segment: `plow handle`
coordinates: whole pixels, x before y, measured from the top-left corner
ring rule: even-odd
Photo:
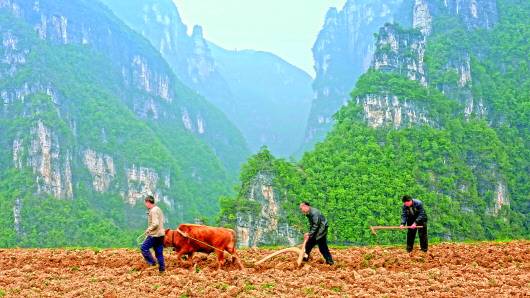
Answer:
[[[302,263],[304,256],[305,252],[305,248],[307,241],[305,238],[304,241],[301,247],[301,252],[300,252],[298,257],[297,259],[297,263],[298,267],[300,267]]]

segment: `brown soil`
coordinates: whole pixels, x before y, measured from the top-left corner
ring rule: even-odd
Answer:
[[[235,265],[226,265],[218,272],[214,256],[196,256],[197,267],[193,267],[184,261],[178,262],[174,254],[166,255],[167,271],[161,276],[156,269],[145,266],[139,251],[130,249],[82,250],[48,249],[0,249],[0,297],[150,297],[164,296],[177,297],[263,297],[267,296],[284,297],[324,296],[337,297],[378,297],[425,296],[448,297],[463,296],[470,297],[530,297],[530,241],[514,241],[507,243],[441,244],[432,246],[428,254],[416,251],[409,255],[401,248],[376,247],[337,249],[331,250],[337,264],[332,267],[324,264],[318,251],[314,251],[312,260],[296,270],[295,255],[280,256],[258,267],[251,265],[273,251],[261,249],[241,250],[240,254],[246,269],[237,271]]]

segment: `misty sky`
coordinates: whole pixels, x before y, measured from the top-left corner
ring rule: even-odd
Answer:
[[[341,9],[346,0],[173,0],[177,6],[183,20],[190,30],[196,24],[201,25],[207,39],[227,49],[251,49],[271,52],[306,71],[309,75],[314,76],[313,59],[311,49],[322,26],[328,8],[333,6]]]

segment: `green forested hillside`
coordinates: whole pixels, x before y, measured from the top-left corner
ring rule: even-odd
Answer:
[[[484,121],[491,127],[499,141],[498,149],[506,152],[506,172],[512,190],[510,194],[513,199],[512,209],[528,216],[530,209],[530,82],[529,45],[530,27],[527,20],[530,10],[528,1],[503,1],[497,1],[500,21],[491,31],[482,29],[469,32],[464,31],[454,18],[444,18],[434,24],[437,31],[427,44],[426,60],[432,86],[441,86],[450,96],[459,97],[457,83],[454,74],[443,70],[445,61],[449,60],[463,51],[471,52],[471,73],[473,81],[470,87],[474,97],[485,101],[490,108],[488,116]],[[526,218],[526,226],[528,229],[528,218]]]
[[[400,218],[401,195],[408,194],[424,202],[429,218],[429,232],[432,238],[439,240],[509,239],[529,236],[530,168],[530,140],[529,136],[530,90],[528,47],[530,5],[524,1],[498,1],[499,21],[492,29],[466,30],[461,20],[446,14],[434,18],[432,33],[427,39],[427,46],[425,55],[427,87],[400,74],[370,70],[361,77],[352,93],[352,100],[335,115],[336,124],[326,138],[297,162],[276,159],[265,149],[248,160],[241,177],[240,195],[235,198],[225,198],[222,205],[221,222],[235,225],[249,214],[260,212],[261,208],[248,199],[248,184],[257,173],[271,173],[275,178],[272,186],[281,194],[279,204],[292,215],[279,219],[299,228],[305,228],[306,220],[299,214],[297,206],[301,200],[308,200],[330,219],[330,240],[337,243],[393,243],[403,241],[402,233],[380,233],[376,238],[371,236],[368,227],[372,225],[398,225]],[[399,120],[402,125],[395,123],[370,125],[368,112],[384,118],[369,108],[368,99],[393,98],[395,107],[407,109],[408,118]],[[464,56],[469,55],[472,82],[462,83],[459,72],[447,67]],[[469,99],[482,102],[485,109],[468,113]],[[414,122],[424,114],[427,120]],[[405,52],[405,58],[414,54]]]
[[[39,10],[32,9],[28,2],[0,5],[0,29],[3,39],[0,68],[0,87],[2,102],[0,113],[0,226],[0,247],[23,246],[131,246],[146,224],[143,196],[154,194],[166,215],[168,228],[199,217],[212,216],[218,212],[217,196],[231,193],[230,185],[233,181],[233,172],[247,152],[241,136],[223,114],[177,80],[163,59],[148,42],[121,23],[99,4],[82,1],[61,5],[52,0],[40,2]],[[33,24],[34,20],[50,23],[41,33]],[[100,35],[99,31],[112,32],[112,40]]]

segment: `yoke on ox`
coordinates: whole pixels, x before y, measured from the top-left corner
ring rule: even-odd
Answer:
[[[224,254],[227,253],[232,256],[232,262],[236,262],[240,269],[244,269],[236,250],[236,233],[231,229],[192,224],[182,224],[175,230],[165,229],[164,247],[174,247],[179,261],[186,254],[191,261],[195,252],[211,253],[215,251],[218,261],[218,269],[225,263]]]

